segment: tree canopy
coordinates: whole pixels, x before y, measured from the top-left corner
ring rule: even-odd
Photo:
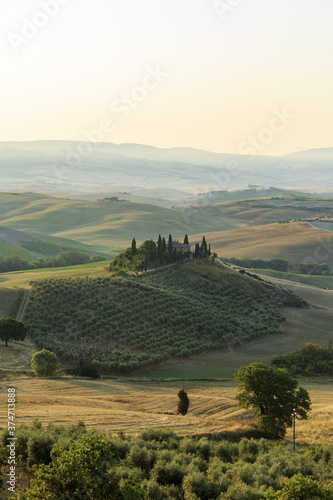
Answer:
[[[56,354],[45,349],[36,353],[32,356],[31,365],[32,370],[39,376],[54,376],[59,366],[59,362]]]
[[[262,430],[268,436],[275,439],[280,439],[284,437],[287,428],[292,425],[292,415],[295,408],[298,419],[306,419],[308,411],[310,410],[310,400],[308,392],[303,388],[299,386],[298,381],[291,376],[285,369],[275,368],[270,367],[262,363],[257,362],[249,365],[241,367],[235,376],[235,379],[240,382],[239,389],[236,398],[244,408],[252,409],[256,415],[259,430]]]
[[[180,414],[184,416],[187,414],[189,406],[189,399],[185,390],[180,390],[178,393],[179,402],[178,403],[177,410],[178,414]]]
[[[23,323],[14,319],[10,317],[5,317],[0,319],[0,339],[5,341],[6,347],[8,346],[8,340],[22,341],[26,338],[26,329]]]

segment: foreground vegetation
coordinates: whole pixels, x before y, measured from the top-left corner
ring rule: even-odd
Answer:
[[[247,257],[237,258],[227,258],[221,257],[220,260],[238,266],[255,269],[266,269],[283,272],[307,275],[327,276],[332,273],[328,265],[324,263],[319,264],[317,263],[295,263],[291,264],[288,260],[282,259],[270,259],[266,261],[261,259],[255,259]]]
[[[45,268],[64,267],[86,264],[90,262],[97,262],[106,261],[105,257],[96,255],[90,256],[83,252],[69,251],[59,253],[56,257],[51,257],[39,258],[34,261],[29,262],[18,255],[13,255],[5,257],[0,254],[0,273],[5,273],[15,271],[37,269]]]
[[[265,439],[256,440],[244,438],[237,442],[222,440],[216,442],[204,437],[198,439],[178,437],[172,430],[147,428],[136,437],[127,436],[123,433],[114,436],[93,431],[87,431],[83,422],[67,427],[50,424],[44,430],[40,422],[35,421],[33,427],[21,426],[17,432],[16,450],[20,465],[22,484],[26,473],[32,472],[34,477],[28,490],[15,496],[22,500],[76,498],[90,500],[103,498],[122,499],[157,499],[202,500],[227,499],[231,500],[276,498],[295,499],[333,498],[333,446],[320,444],[300,447],[294,457],[288,444],[278,444]],[[6,444],[7,433],[2,435],[2,445]],[[282,492],[289,492],[289,496],[281,496]],[[293,496],[299,491],[304,496]]]
[[[307,343],[302,349],[297,351],[288,353],[280,356],[275,356],[272,360],[272,366],[283,368],[293,375],[314,376],[320,376],[324,375],[329,376],[333,376],[333,351],[332,347],[326,348],[311,343]]]
[[[179,269],[138,276],[119,275],[110,277],[47,280],[33,283],[29,303],[25,316],[27,328],[38,346],[54,352],[69,363],[73,361],[78,365],[93,364],[100,372],[126,373],[158,364],[171,358],[184,358],[206,351],[228,348],[265,335],[280,333],[279,325],[284,319],[278,308],[283,305],[293,305],[302,306],[302,302],[292,294],[267,284],[251,280],[221,266],[203,262],[185,265]],[[216,281],[207,280],[211,271],[217,276]]]

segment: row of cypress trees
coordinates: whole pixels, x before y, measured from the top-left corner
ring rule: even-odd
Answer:
[[[131,253],[133,257],[137,255],[138,251],[142,250],[142,246],[145,246],[145,250],[147,250],[147,264],[154,263],[161,266],[183,260],[190,259],[191,254],[190,249],[183,251],[182,247],[180,253],[173,246],[172,234],[169,234],[168,243],[166,243],[166,239],[159,234],[157,242],[156,244],[153,240],[148,240],[138,249],[137,249],[135,237],[133,238],[131,246]],[[211,246],[207,242],[204,235],[201,244],[196,243],[195,250],[192,252],[193,258],[211,256]],[[183,243],[189,245],[188,235],[186,233]]]

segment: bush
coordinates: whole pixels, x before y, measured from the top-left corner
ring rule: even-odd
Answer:
[[[97,379],[101,377],[100,376],[97,367],[94,365],[82,365],[73,370],[74,375],[76,375],[82,377],[88,377],[93,379]]]
[[[317,500],[322,499],[331,500],[333,497],[333,484],[331,481],[331,485],[320,486],[318,482],[310,477],[306,477],[299,473],[293,476],[281,490],[274,492],[272,488],[266,494],[265,498],[269,500]]]
[[[32,356],[31,365],[32,370],[40,377],[47,376],[54,376],[59,366],[59,362],[56,354],[45,349],[36,353]]]

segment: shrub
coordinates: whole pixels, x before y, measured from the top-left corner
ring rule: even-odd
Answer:
[[[36,353],[32,356],[31,365],[32,370],[40,377],[45,376],[54,376],[59,366],[59,362],[57,357],[55,353],[49,351],[49,350],[44,349]]]

